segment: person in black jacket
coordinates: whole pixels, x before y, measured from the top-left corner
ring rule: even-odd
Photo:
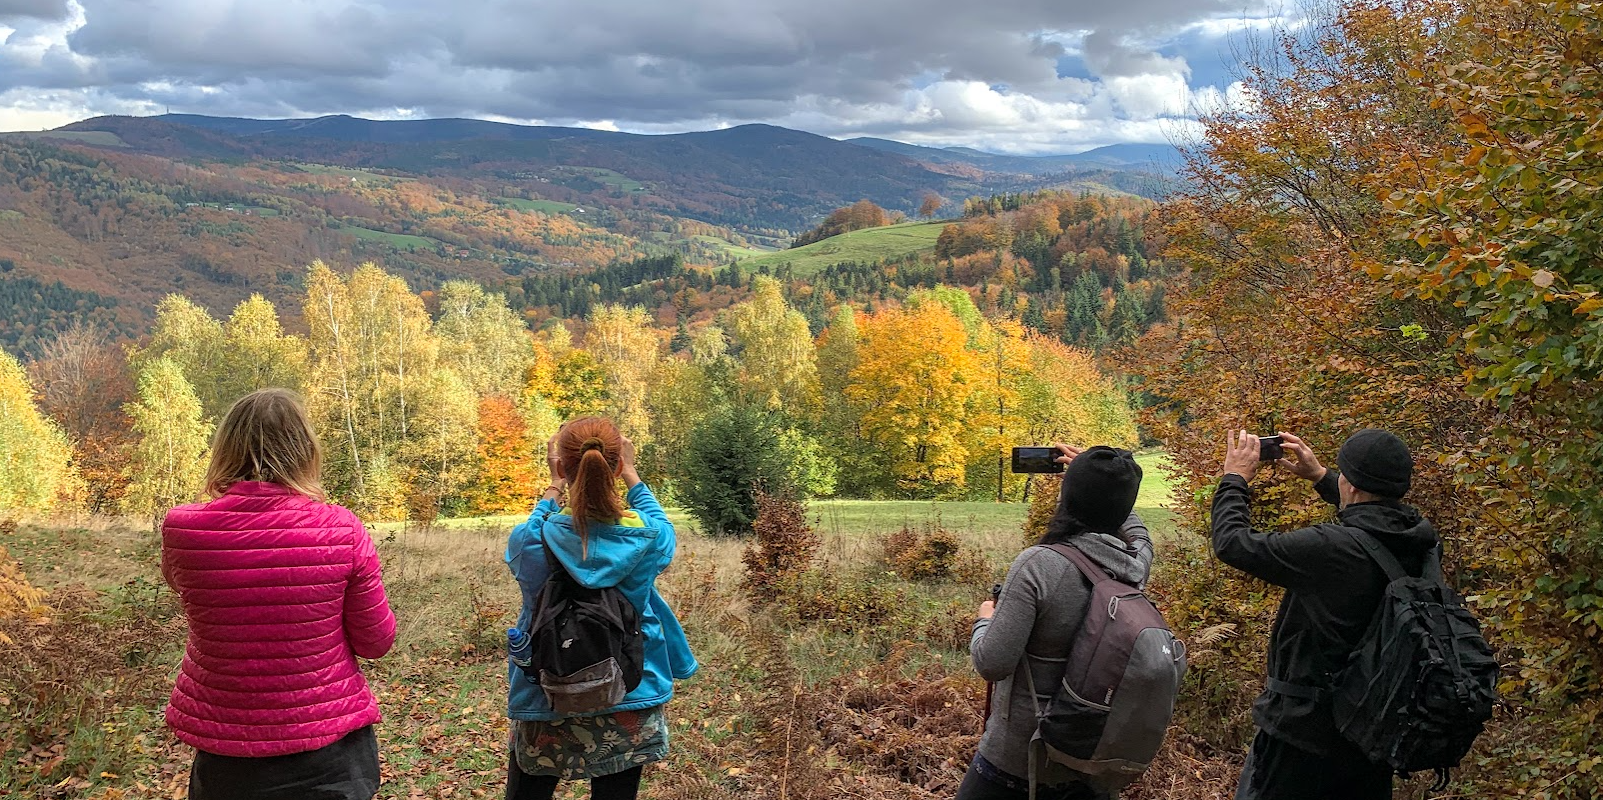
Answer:
[[[1321,498],[1339,507],[1338,520],[1286,533],[1262,533],[1251,528],[1249,481],[1260,466],[1258,437],[1240,430],[1230,444],[1212,507],[1212,542],[1217,557],[1225,563],[1286,590],[1270,639],[1267,689],[1254,703],[1253,716],[1257,729],[1236,795],[1239,800],[1365,800],[1392,797],[1392,775],[1387,765],[1371,763],[1334,728],[1328,696],[1332,677],[1346,662],[1370,624],[1389,579],[1367,553],[1358,537],[1371,536],[1394,554],[1406,570],[1417,575],[1439,537],[1417,509],[1400,502],[1410,488],[1413,461],[1407,446],[1392,433],[1368,428],[1348,438],[1337,457],[1339,472],[1325,468],[1300,437],[1282,432],[1288,457],[1273,463],[1313,483]]]

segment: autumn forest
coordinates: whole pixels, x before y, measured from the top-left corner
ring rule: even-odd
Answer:
[[[545,131],[371,136],[346,117],[337,135],[288,134],[262,121],[181,117],[99,118],[40,135],[0,135],[0,617],[0,649],[23,642],[0,667],[0,776],[43,797],[167,797],[183,783],[187,761],[156,731],[183,618],[151,567],[161,515],[197,496],[215,425],[236,398],[259,387],[288,386],[305,397],[323,443],[325,487],[371,526],[401,606],[417,614],[397,657],[373,670],[387,718],[414,721],[382,731],[388,796],[473,796],[504,778],[504,621],[518,609],[500,560],[508,522],[526,515],[545,484],[544,442],[568,418],[606,414],[638,445],[641,476],[671,508],[682,552],[663,584],[706,668],[676,702],[674,767],[649,774],[644,796],[660,799],[951,798],[979,736],[985,686],[966,661],[973,606],[1053,512],[1057,483],[1008,470],[1009,447],[1058,441],[1132,448],[1147,472],[1138,508],[1159,541],[1150,594],[1192,656],[1166,749],[1127,799],[1232,797],[1281,593],[1215,559],[1206,533],[1228,430],[1294,431],[1325,457],[1358,428],[1387,427],[1415,454],[1411,502],[1441,531],[1448,578],[1474,611],[1501,664],[1496,715],[1446,790],[1399,782],[1398,797],[1585,800],[1603,793],[1603,268],[1603,14],[1576,0],[1340,0],[1246,47],[1242,100],[1202,110],[1178,176],[1116,165],[996,172],[758,125],[668,138]],[[1255,526],[1284,531],[1330,518],[1307,485],[1269,468],[1253,480]],[[121,641],[112,675],[85,674],[72,648]]]

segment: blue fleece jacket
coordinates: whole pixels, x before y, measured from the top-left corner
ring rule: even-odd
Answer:
[[[512,528],[505,559],[520,586],[523,602],[517,625],[527,630],[537,597],[550,572],[541,538],[577,583],[592,588],[617,586],[639,611],[644,645],[644,673],[641,683],[617,706],[599,711],[597,715],[660,706],[673,697],[673,680],[691,677],[699,667],[690,649],[681,625],[654,586],[655,578],[671,563],[676,551],[676,533],[659,503],[644,482],[631,487],[626,497],[630,508],[616,524],[592,521],[588,526],[588,555],[581,557],[581,543],[570,518],[553,500],[541,500],[526,521]],[[542,691],[509,659],[509,717],[516,720],[556,720],[563,716],[552,711]]]

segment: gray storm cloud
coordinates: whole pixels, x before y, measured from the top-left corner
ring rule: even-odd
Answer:
[[[1193,23],[1259,13],[1254,0],[1129,0],[1125,2],[1045,0],[629,0],[492,0],[348,2],[337,0],[0,0],[0,122],[38,96],[69,106],[76,95],[87,113],[99,113],[113,97],[121,104],[220,114],[273,115],[471,116],[556,123],[606,123],[633,130],[675,130],[759,121],[796,125],[831,135],[860,133],[1028,150],[1125,139],[1155,140],[1164,118],[1181,118],[1195,91],[1218,87],[1191,87],[1187,60],[1158,50]]]
[[[10,18],[26,17],[43,19],[58,20],[67,16],[69,9],[67,0],[0,0],[0,21]]]

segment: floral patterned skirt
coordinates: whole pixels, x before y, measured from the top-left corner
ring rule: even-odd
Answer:
[[[614,774],[666,758],[668,751],[668,729],[663,705],[651,708],[591,717],[577,717],[548,721],[513,721],[513,745],[519,770],[528,775],[556,776],[563,780],[579,780]]]

